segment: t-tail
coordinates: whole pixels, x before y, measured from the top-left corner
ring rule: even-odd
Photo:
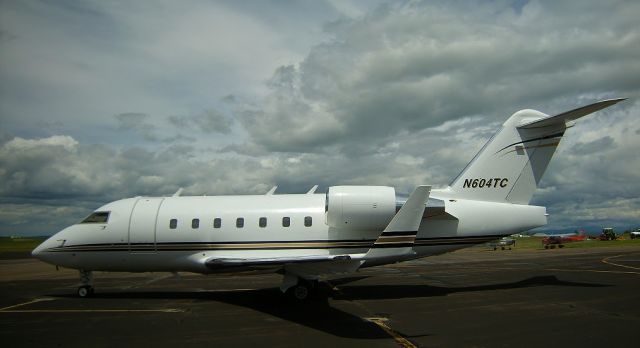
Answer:
[[[529,204],[534,193],[555,151],[567,129],[573,126],[574,120],[610,106],[625,99],[621,98],[600,101],[586,106],[552,116],[533,110],[522,110],[515,113],[504,123],[502,127],[485,145],[455,180],[450,185],[453,194],[465,199],[522,204]]]

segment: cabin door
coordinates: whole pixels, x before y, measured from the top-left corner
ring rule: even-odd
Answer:
[[[133,253],[156,253],[156,233],[158,212],[161,204],[164,198],[140,198],[135,204],[132,213],[129,226],[129,250]]]

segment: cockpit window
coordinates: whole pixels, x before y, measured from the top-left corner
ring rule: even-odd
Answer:
[[[109,216],[110,212],[94,212],[82,221],[81,223],[107,223],[108,221]]]

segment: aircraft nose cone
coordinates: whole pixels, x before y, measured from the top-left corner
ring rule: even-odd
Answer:
[[[45,242],[43,242],[34,249],[33,249],[31,253],[32,257],[34,257],[40,259],[41,256],[43,251]]]

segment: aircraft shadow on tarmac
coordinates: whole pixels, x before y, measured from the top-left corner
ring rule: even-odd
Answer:
[[[424,297],[445,296],[454,293],[513,289],[542,286],[588,287],[606,287],[610,285],[576,282],[570,282],[561,280],[554,276],[536,276],[521,281],[506,283],[460,287],[447,287],[427,285],[378,285],[374,286],[354,285],[341,288],[340,293],[334,294],[333,299],[354,299],[358,300],[363,299],[383,299],[416,298]]]
[[[111,299],[189,299],[205,301],[217,301],[244,307],[340,337],[353,338],[388,339],[389,335],[377,325],[358,316],[332,307],[327,298],[338,300],[398,299],[405,298],[425,298],[437,296],[444,296],[454,293],[498,290],[545,286],[582,287],[606,287],[610,285],[562,281],[554,276],[538,276],[515,282],[461,287],[446,287],[410,284],[406,285],[343,285],[368,277],[352,277],[330,281],[334,285],[340,285],[340,290],[336,291],[326,283],[321,286],[316,297],[304,303],[296,302],[283,296],[278,288],[271,288],[251,290],[189,292],[185,291],[171,292],[142,291],[126,292],[96,293],[94,298]],[[429,335],[402,335],[406,337],[424,337]],[[52,295],[59,297],[73,297],[70,295]]]

